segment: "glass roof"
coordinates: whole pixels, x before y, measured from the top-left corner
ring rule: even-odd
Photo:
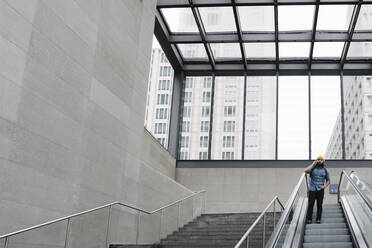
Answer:
[[[275,1],[247,0],[241,0],[229,5],[228,1],[214,0],[180,0],[176,1],[162,0],[157,0],[157,19],[160,25],[155,25],[155,33],[164,32],[158,37],[160,45],[169,47],[164,50],[172,63],[177,63],[182,70],[199,71],[207,70],[214,71],[222,70],[227,75],[229,70],[247,72],[251,69],[253,74],[261,75],[260,69],[271,75],[282,68],[288,71],[302,70],[305,75],[311,68],[323,69],[332,68],[336,71],[349,65],[350,70],[355,70],[355,59],[363,58],[361,68],[371,68],[372,64],[371,46],[372,42],[372,1],[340,0],[315,1],[311,0],[277,0],[278,6]],[[342,54],[344,47],[348,48],[350,43],[350,49],[344,50],[348,53]],[[298,64],[297,59],[301,59],[303,64]],[[308,59],[308,64],[302,61]],[[359,14],[353,15],[354,11]],[[313,67],[314,62],[318,64]]]
[[[211,48],[213,52],[213,54],[216,59],[233,58],[241,58],[242,56],[239,43],[212,43],[211,46]]]
[[[341,56],[344,45],[344,42],[315,42],[314,44],[313,57],[316,58],[333,57],[340,58]]]
[[[295,6],[289,5],[291,6],[278,6],[278,19],[279,31],[283,31],[304,30],[311,30],[313,25],[314,6],[310,5],[293,5]]]

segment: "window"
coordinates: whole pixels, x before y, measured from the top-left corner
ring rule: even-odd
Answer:
[[[224,132],[235,132],[235,121],[224,121]]]
[[[185,81],[185,89],[189,89],[193,88],[193,78],[189,77],[187,77]]]
[[[203,92],[203,102],[205,102],[209,103],[211,100],[211,92],[209,91],[207,92]]]
[[[207,160],[208,158],[208,152],[199,152],[199,159],[202,160]]]
[[[259,100],[259,92],[257,91],[252,91],[248,90],[247,93],[246,98],[248,103],[249,102],[258,102]]]
[[[209,121],[201,121],[201,132],[209,132]]]
[[[223,136],[223,147],[226,148],[230,147],[234,147],[235,139],[235,137],[233,136]]]
[[[181,151],[179,157],[180,160],[185,160],[189,159],[188,153],[189,154],[187,151]]]
[[[165,54],[163,53],[161,53],[161,63],[168,63],[169,62]]]
[[[157,134],[166,134],[167,124],[165,123],[155,123],[154,133]]]
[[[158,94],[157,97],[157,104],[161,105],[168,104],[169,99],[169,95],[167,94]]]
[[[171,74],[171,70],[172,70],[170,66],[161,66],[160,69],[160,76],[170,76]]]
[[[192,92],[185,92],[184,95],[184,101],[185,103],[189,103],[192,102]]]
[[[235,116],[236,108],[235,106],[225,106],[224,109],[224,116],[227,117],[233,117]]]
[[[183,148],[188,148],[189,146],[189,141],[190,137],[188,136],[181,136],[180,143],[180,147]]]
[[[210,115],[210,107],[208,106],[203,106],[202,109],[202,117],[209,117]]]
[[[204,84],[204,88],[211,88],[212,80],[212,78],[210,77],[205,77],[204,79],[203,86]]]
[[[369,106],[372,106],[372,95],[367,95],[367,102]]]
[[[165,146],[166,140],[165,138],[157,138],[157,141],[163,146]]]
[[[222,160],[234,160],[234,152],[222,152]]]
[[[258,132],[259,126],[258,120],[246,120],[246,132]]]
[[[208,136],[200,136],[200,147],[208,147]]]
[[[183,111],[183,117],[191,117],[191,106],[184,106]]]
[[[257,149],[258,147],[259,140],[258,136],[247,136],[246,139],[246,144],[245,142],[246,148],[251,149]]]
[[[246,109],[246,117],[258,117],[259,115],[259,106],[247,106]]]
[[[168,109],[166,108],[157,108],[156,111],[156,119],[168,119]]]
[[[158,90],[169,90],[170,86],[170,80],[159,80],[158,86]]]
[[[236,91],[227,90],[229,91],[225,91],[224,94],[225,102],[228,103],[235,103],[236,101]]]
[[[190,121],[183,121],[182,124],[182,132],[190,132]]]

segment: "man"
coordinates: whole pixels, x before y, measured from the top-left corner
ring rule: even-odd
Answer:
[[[306,173],[310,174],[309,195],[309,202],[307,216],[307,223],[310,224],[312,223],[313,208],[316,199],[317,203],[317,208],[316,223],[320,223],[321,221],[322,210],[322,206],[324,195],[324,189],[328,187],[330,183],[330,176],[329,172],[325,169],[324,164],[325,166],[325,160],[323,156],[318,156],[318,158],[310,165],[304,169]]]

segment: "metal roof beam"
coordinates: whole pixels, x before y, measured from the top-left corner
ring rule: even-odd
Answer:
[[[309,61],[308,66],[310,72],[311,69],[313,56],[314,44],[316,36],[316,31],[318,19],[319,8],[319,4],[320,0],[317,0],[317,3],[315,7],[313,19],[312,35],[310,48],[309,55]]]
[[[245,48],[243,43],[242,40],[242,33],[240,19],[238,10],[236,6],[236,0],[232,0],[232,4],[234,15],[235,22],[237,30],[238,39],[242,56],[242,58],[243,64],[245,69],[247,69],[247,65]]]

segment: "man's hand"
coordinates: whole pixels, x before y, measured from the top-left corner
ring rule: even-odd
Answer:
[[[317,160],[314,160],[312,164],[305,168],[305,172],[308,173],[312,170],[315,165],[319,162],[318,158]]]

